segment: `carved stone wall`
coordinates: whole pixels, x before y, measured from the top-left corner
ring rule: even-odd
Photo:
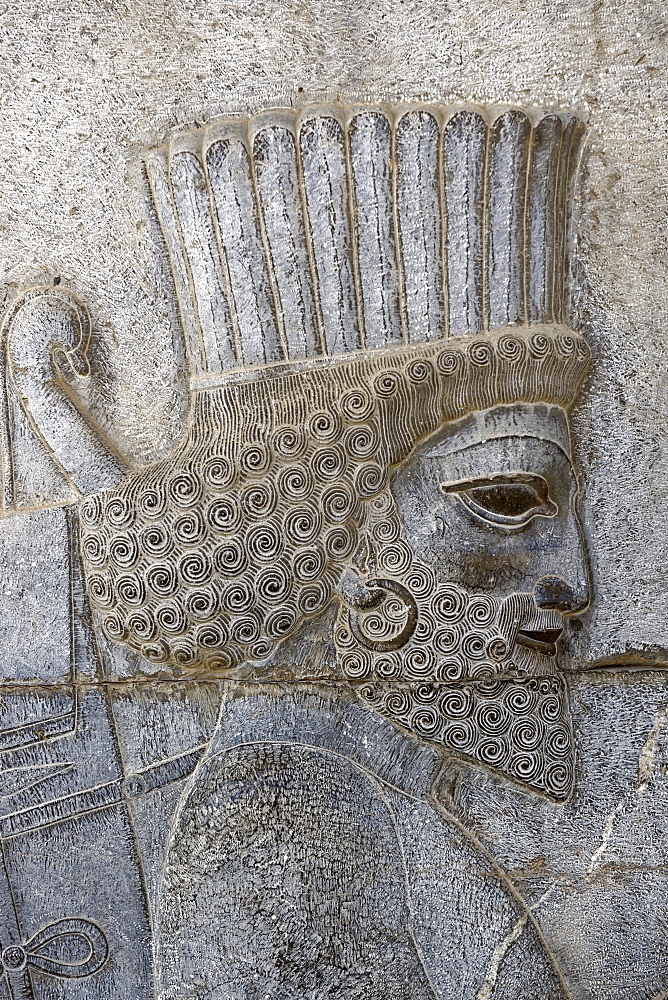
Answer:
[[[0,579],[0,997],[326,1000],[330,998],[656,1000],[668,997],[668,510],[665,186],[668,20],[660,2],[476,3],[237,3],[21,3],[0,13],[2,333]]]

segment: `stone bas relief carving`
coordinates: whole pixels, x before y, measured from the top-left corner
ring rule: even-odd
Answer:
[[[271,112],[186,133],[146,158],[152,196],[168,252],[191,373],[191,412],[185,437],[169,458],[140,470],[130,468],[86,414],[74,389],[85,380],[88,322],[85,308],[65,288],[37,289],[20,298],[5,317],[4,565],[15,568],[17,588],[31,589],[25,553],[32,545],[53,597],[26,610],[38,629],[6,624],[7,710],[2,734],[3,962],[3,997],[76,996],[101,997],[301,998],[574,997],[565,951],[443,792],[452,762],[463,761],[563,810],[574,795],[576,757],[566,681],[559,668],[560,636],[589,602],[589,571],[577,504],[567,413],[589,364],[589,350],[571,320],[569,286],[573,194],[584,129],[574,116],[498,108],[361,106]],[[35,879],[59,888],[43,914]],[[85,862],[93,873],[82,886],[74,869]]]

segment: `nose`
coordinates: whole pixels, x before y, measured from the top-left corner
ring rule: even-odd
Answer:
[[[588,603],[589,599],[588,587],[583,584],[577,587],[572,586],[559,576],[545,576],[538,581],[534,588],[534,598],[537,606],[543,609],[555,609],[564,614],[574,614],[584,610]]]

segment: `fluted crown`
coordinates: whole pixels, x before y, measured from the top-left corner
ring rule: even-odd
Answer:
[[[573,115],[463,106],[407,106],[395,107],[367,106],[316,106],[301,112],[277,109],[242,120],[223,121],[177,136],[170,144],[149,154],[147,165],[154,200],[169,253],[187,344],[194,385],[215,384],[216,376],[246,368],[418,344],[512,325],[569,324],[569,231],[574,178],[585,128]]]

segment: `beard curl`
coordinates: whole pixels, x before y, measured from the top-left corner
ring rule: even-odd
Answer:
[[[340,669],[362,701],[393,724],[451,755],[488,766],[555,800],[564,801],[571,792],[574,779],[574,753],[566,687],[550,657],[529,654],[515,642],[518,624],[531,618],[537,608],[532,594],[514,594],[502,600],[488,594],[471,594],[451,583],[437,583],[431,568],[417,559],[404,539],[391,496],[387,492],[372,505],[367,526],[374,565],[366,565],[367,599],[360,595],[365,576],[347,582],[333,635]]]

